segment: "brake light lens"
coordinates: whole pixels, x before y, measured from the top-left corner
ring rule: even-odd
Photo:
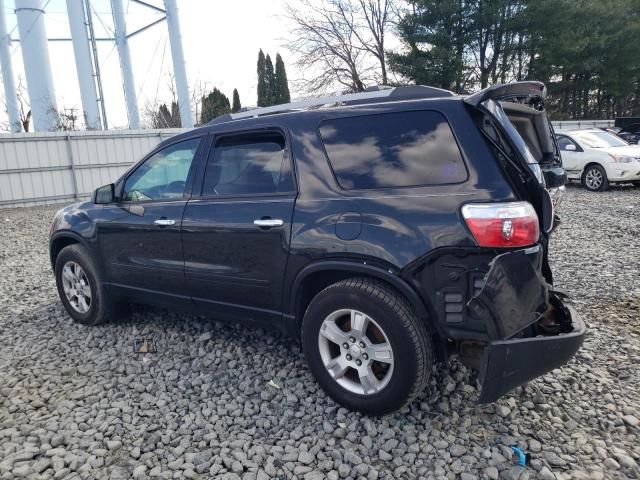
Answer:
[[[520,247],[529,246],[537,242],[539,237],[539,224],[537,215],[532,205],[527,202],[510,202],[506,203],[468,204],[462,207],[462,214],[478,245],[484,247]]]

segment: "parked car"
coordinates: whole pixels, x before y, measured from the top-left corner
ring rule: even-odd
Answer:
[[[627,142],[631,144],[636,144],[640,143],[640,123],[635,123],[621,128],[616,134],[621,138]]]
[[[427,386],[433,362],[454,353],[479,370],[480,402],[491,402],[516,386],[566,363],[581,345],[587,327],[554,288],[547,254],[555,217],[551,191],[559,195],[566,178],[542,102],[546,88],[537,81],[491,87],[467,98],[431,87],[390,88],[339,97],[315,99],[225,115],[207,125],[166,140],[112,184],[97,189],[90,201],[66,207],[56,214],[51,229],[50,253],[60,298],[72,319],[91,326],[107,321],[128,300],[199,312],[230,321],[246,321],[275,328],[299,340],[312,373],[328,395],[344,406],[377,416],[400,409]]]
[[[603,191],[608,189],[610,183],[621,182],[630,182],[640,187],[640,147],[632,145],[610,133],[594,128],[557,133],[557,139],[558,145],[562,152],[563,164],[569,179],[579,180],[585,188],[594,191]]]
[[[600,130],[611,133],[612,134],[617,136],[619,131],[622,130],[618,127],[598,127]]]

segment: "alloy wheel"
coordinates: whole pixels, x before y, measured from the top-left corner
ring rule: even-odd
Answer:
[[[600,188],[603,182],[603,176],[600,170],[596,168],[590,168],[585,175],[585,182],[588,188],[592,190],[596,190]]]
[[[393,350],[387,336],[378,323],[366,314],[352,309],[340,309],[327,316],[320,327],[318,339],[319,349],[323,364],[330,375],[337,383],[350,392],[363,395],[372,395],[379,392],[387,386],[393,373],[394,361]]]
[[[61,274],[64,293],[69,303],[73,309],[82,314],[86,313],[90,310],[92,301],[92,291],[86,274],[82,267],[77,263],[73,261],[68,261],[64,266]]]

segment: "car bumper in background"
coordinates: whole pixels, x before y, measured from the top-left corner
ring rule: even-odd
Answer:
[[[614,182],[623,182],[640,181],[640,162],[635,162],[633,163],[623,163],[612,165],[610,165],[607,172],[608,180]]]
[[[492,341],[485,348],[481,363],[479,380],[482,387],[479,403],[491,403],[512,389],[567,363],[574,355],[583,343],[587,330],[585,324],[577,315],[574,309],[567,307],[570,313],[573,331],[553,336],[543,336]]]

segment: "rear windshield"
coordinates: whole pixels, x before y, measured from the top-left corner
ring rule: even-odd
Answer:
[[[323,122],[320,127],[320,134],[337,180],[341,188],[350,190],[416,186],[458,183],[467,180],[467,173],[462,156],[447,120],[441,113],[433,111],[412,111],[341,118]]]

